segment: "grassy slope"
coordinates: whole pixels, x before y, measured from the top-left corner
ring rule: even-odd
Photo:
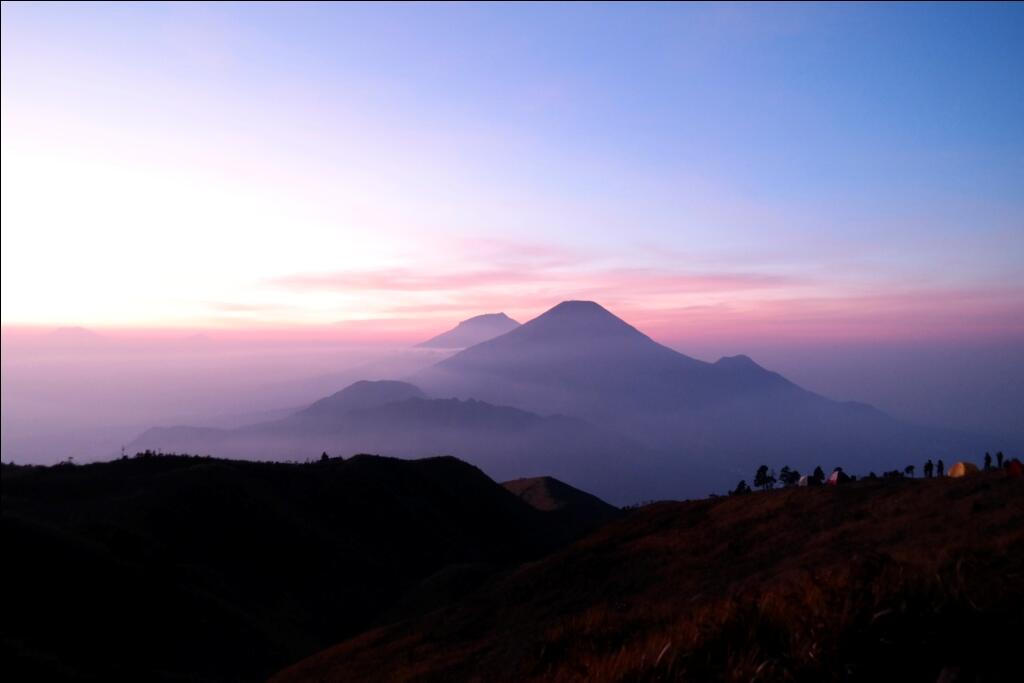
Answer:
[[[1017,646],[1024,631],[1024,483],[997,473],[962,479],[864,481],[837,488],[793,489],[722,499],[653,505],[635,512],[546,559],[525,566],[457,604],[422,617],[363,634],[282,671],[275,680],[543,680],[547,681],[762,680],[884,680],[929,681],[959,672],[958,680],[1024,680],[1024,661]]]

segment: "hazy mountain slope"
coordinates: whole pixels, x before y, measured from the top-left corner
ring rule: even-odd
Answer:
[[[555,412],[616,420],[639,413],[665,413],[684,408],[699,408],[742,395],[783,395],[804,393],[798,387],[744,358],[724,359],[715,365],[695,360],[657,343],[594,302],[572,301],[560,304],[509,333],[463,351],[417,374],[412,380],[433,396],[461,396],[543,412]]]
[[[84,466],[28,467],[3,466],[4,590],[3,642],[5,671],[10,680],[57,680],[82,677],[98,680],[256,680],[294,660],[373,624],[387,612],[398,619],[417,605],[405,596],[438,592],[439,576],[456,577],[443,585],[449,597],[505,565],[536,557],[577,533],[555,517],[532,508],[468,464],[449,458],[408,461],[368,456],[297,465],[164,456],[132,459]]]
[[[982,436],[925,429],[901,423],[866,405],[833,401],[807,391],[744,356],[725,357],[714,363],[699,361],[662,346],[593,302],[569,301],[559,305],[505,335],[463,351],[415,375],[412,380],[433,396],[471,397],[542,413],[553,412],[582,417],[639,440],[656,450],[673,453],[678,467],[711,466],[731,471],[738,479],[763,462],[778,462],[804,469],[823,463],[841,463],[854,470],[884,469],[924,460],[1001,447]],[[706,480],[699,494],[721,489],[722,479]]]
[[[186,426],[158,427],[149,429],[126,446],[132,452],[147,450],[170,452],[211,454],[254,458],[263,457],[281,459],[307,459],[319,454],[333,443],[323,438],[322,434],[335,432],[344,427],[344,417],[354,410],[375,408],[389,403],[425,396],[418,387],[404,382],[386,380],[376,381],[360,380],[339,391],[289,415],[279,419],[228,429]]]
[[[561,416],[542,417],[529,412],[473,400],[425,399],[413,385],[397,382],[360,382],[285,419],[231,430],[183,427],[149,429],[128,446],[132,452],[148,449],[170,452],[192,452],[250,459],[303,460],[317,457],[322,452],[345,455],[362,451],[411,458],[448,454],[465,459],[498,480],[548,474],[567,480],[620,505],[658,497],[679,497],[693,493],[691,480],[668,466],[664,455],[631,440],[580,419]],[[662,472],[655,482],[651,472]]]
[[[624,504],[653,499],[699,497],[730,489],[765,462],[806,470],[841,465],[855,473],[879,472],[937,458],[952,460],[970,453],[1012,449],[1014,444],[979,436],[918,427],[902,423],[867,405],[833,401],[801,388],[741,355],[711,363],[695,360],[659,344],[593,302],[566,302],[504,335],[464,350],[416,376],[416,385],[400,382],[359,382],[287,418],[232,430],[173,428],[148,431],[130,445],[132,450],[151,448],[235,457],[302,460],[328,453],[378,452],[407,458],[451,453],[467,460],[498,480],[548,475],[571,481],[613,503]]]
[[[922,681],[1016,681],[1022,668],[1016,642],[1024,627],[1024,503],[1021,480],[1011,480],[1000,472],[958,480],[879,480],[815,489],[792,489],[712,500],[658,504],[633,512],[558,553],[524,567],[455,604],[418,619],[371,631],[286,669],[272,680],[487,681]]]
[[[503,313],[478,315],[458,323],[456,327],[416,345],[425,348],[454,349],[466,348],[499,336],[518,327],[519,323]]]
[[[375,408],[384,405],[413,398],[425,398],[425,394],[417,387],[406,382],[382,380],[378,381],[370,381],[360,380],[328,397],[318,400],[308,407],[296,413],[295,418],[312,422],[328,421],[352,410]]]

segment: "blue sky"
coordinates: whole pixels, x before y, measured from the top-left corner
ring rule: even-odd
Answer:
[[[173,325],[285,325],[402,317],[425,320],[502,309],[526,318],[565,297],[599,298],[675,335],[694,325],[758,333],[781,328],[820,335],[935,334],[966,320],[981,334],[1022,334],[1024,268],[1024,4],[789,5],[543,4],[401,4],[47,5],[3,4],[4,324]],[[142,283],[125,292],[124,277]]]

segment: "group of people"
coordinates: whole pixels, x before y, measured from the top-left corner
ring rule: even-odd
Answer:
[[[934,476],[941,477],[944,475],[945,467],[943,460],[939,458],[934,464],[930,458],[924,465],[923,469],[925,478],[930,478]],[[996,452],[995,461],[996,461],[995,468],[993,468],[993,456],[987,451],[984,456],[984,470],[989,471],[993,469],[1004,469],[1004,461],[1008,464],[1002,451]],[[907,469],[912,472],[912,467]]]
[[[813,473],[801,476],[800,472],[787,466],[782,468],[777,478],[774,470],[770,470],[767,465],[761,465],[757,470],[753,480],[754,487],[749,486],[745,480],[739,482],[736,488],[729,492],[730,495],[751,493],[756,488],[767,491],[774,488],[777,482],[785,486],[796,486],[801,487],[842,484],[858,479],[845,473],[842,467],[836,467],[827,478],[821,467],[816,467]],[[968,462],[958,462],[953,464],[947,473],[943,459],[929,459],[924,463],[923,470],[924,478],[942,477],[946,476],[957,478],[980,471],[977,466]],[[984,458],[984,470],[1005,470],[1008,475],[1015,478],[1024,477],[1024,465],[1016,458],[1007,459],[1000,450],[996,454],[994,467],[992,454],[986,452]],[[881,479],[901,479],[905,477],[914,477],[915,465],[908,465],[902,471],[898,469],[882,473]],[[871,480],[880,478],[871,471],[865,478]]]
[[[992,469],[992,457],[990,453],[986,451],[984,458],[984,469],[987,471]],[[1004,454],[1000,451],[996,453],[997,464],[996,468],[1001,470],[1004,466]]]

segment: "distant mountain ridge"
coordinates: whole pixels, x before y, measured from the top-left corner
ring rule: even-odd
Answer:
[[[368,409],[414,398],[426,398],[425,394],[417,387],[406,382],[387,380],[370,381],[360,380],[328,397],[318,400],[306,408],[296,413],[295,417],[314,420],[324,418],[336,417],[355,409]]]
[[[562,413],[618,422],[623,415],[673,412],[682,409],[697,409],[753,393],[790,396],[809,394],[777,374],[765,370],[745,356],[725,358],[714,364],[700,361],[663,346],[592,301],[565,301],[509,333],[462,351],[415,375],[413,381],[433,395],[468,397],[545,413]]]
[[[503,313],[485,314],[476,316],[460,322],[453,328],[417,345],[416,347],[444,349],[460,349],[469,347],[501,335],[518,327],[520,324]]]
[[[868,405],[833,401],[802,388],[744,356],[724,357],[713,363],[697,360],[660,344],[593,301],[565,301],[506,334],[464,350],[414,375],[411,380],[433,396],[469,397],[544,414],[574,415],[609,428],[667,455],[678,471],[699,466],[718,468],[722,477],[703,491],[722,490],[727,477],[747,477],[760,462],[780,462],[806,470],[824,462],[845,463],[856,470],[887,469],[932,457],[953,457],[958,453],[991,449],[984,436],[921,428],[899,422]]]
[[[178,427],[149,430],[130,445],[132,449],[154,448],[237,457],[302,460],[326,453],[377,452],[404,457],[452,454],[468,460],[499,480],[548,475],[574,482],[618,505],[660,498],[698,497],[730,489],[764,463],[777,463],[804,471],[841,464],[853,472],[884,471],[933,458],[957,458],[966,453],[1009,448],[984,436],[917,427],[894,419],[869,405],[831,400],[804,389],[741,354],[710,363],[692,358],[658,343],[595,302],[567,301],[499,336],[466,348],[403,381],[358,382],[285,418],[227,431]]]
[[[579,418],[559,415],[543,416],[516,408],[471,399],[430,399],[413,384],[395,381],[360,381],[285,418],[231,429],[179,426],[150,428],[127,446],[130,452],[149,450],[172,453],[195,453],[238,458],[300,461],[316,458],[323,452],[345,455],[361,452],[377,452],[400,457],[417,458],[448,454],[464,458],[498,480],[529,476],[552,475],[566,479],[620,504],[631,503],[650,494],[644,471],[662,468],[661,455],[630,439]],[[668,476],[658,495],[671,496],[677,484]]]

